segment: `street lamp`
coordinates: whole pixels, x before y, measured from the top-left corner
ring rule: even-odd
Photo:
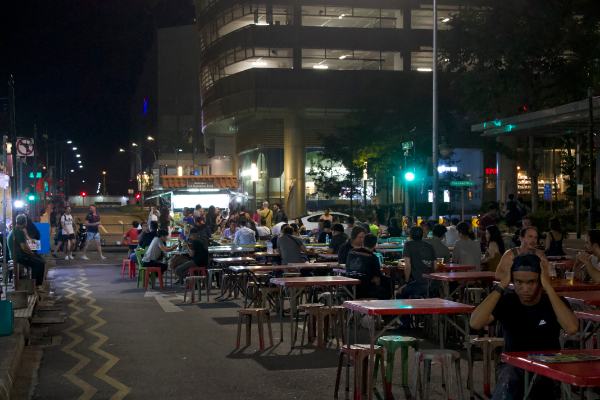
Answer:
[[[145,147],[151,150],[154,156],[155,161],[155,165],[157,162],[157,156],[155,152],[151,147],[144,145],[139,145],[135,143],[132,143],[132,146],[135,147]]]
[[[140,171],[142,171],[142,161],[140,156],[135,152],[130,150],[120,149],[118,150],[121,152],[129,152],[135,155],[139,159],[140,165]]]
[[[75,151],[77,150],[77,147],[73,147],[72,150]]]
[[[152,141],[154,141],[154,138],[150,136],[149,137],[148,135],[147,140]]]
[[[105,181],[106,175],[106,171],[101,172],[103,173],[103,196],[106,197],[106,188],[105,184],[106,180]]]

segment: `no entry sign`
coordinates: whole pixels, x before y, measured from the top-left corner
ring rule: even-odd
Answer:
[[[23,157],[26,156],[34,156],[34,146],[33,139],[29,138],[17,138],[17,156]]]

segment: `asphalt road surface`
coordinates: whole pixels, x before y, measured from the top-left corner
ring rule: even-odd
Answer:
[[[38,311],[38,315],[59,316],[66,321],[60,324],[36,324],[32,327],[38,334],[42,331],[48,345],[44,351],[33,398],[38,400],[73,399],[333,399],[339,351],[334,340],[325,348],[318,350],[314,344],[299,346],[302,322],[296,348],[290,351],[289,336],[289,317],[285,318],[284,341],[280,343],[279,316],[272,317],[275,346],[270,348],[266,331],[266,350],[259,350],[256,322],[252,323],[252,345],[244,348],[245,329],[242,330],[242,347],[237,351],[235,347],[238,311],[244,304],[239,299],[220,303],[215,302],[215,288],[209,302],[183,303],[183,288],[166,286],[164,291],[136,288],[136,279],[122,278],[121,262],[123,255],[111,253],[108,260],[100,261],[96,252],[92,250],[88,254],[91,260],[60,261],[49,273],[52,289],[59,298],[51,311]],[[396,399],[410,398],[410,390],[401,386],[399,353],[394,370],[393,392]],[[444,399],[439,366],[433,366],[431,399]],[[482,389],[481,361],[475,367],[475,390],[480,393]],[[412,387],[414,354],[411,349],[409,360],[409,383]],[[437,341],[422,340],[420,349],[437,348]],[[359,343],[368,343],[368,331],[362,328],[358,333]],[[391,332],[420,337],[422,330]],[[462,375],[466,396],[466,379],[467,363],[463,358]],[[339,398],[349,398],[352,394],[344,392],[345,370]],[[384,391],[379,377],[378,394]]]
[[[123,241],[123,234],[133,228],[132,223],[134,221],[141,222],[140,218],[122,213],[120,210],[112,208],[98,208],[97,211],[101,219],[101,225],[99,230],[101,237],[105,239],[106,245],[113,246],[116,241]],[[86,215],[90,212],[88,207],[75,207],[72,212],[78,229],[81,222],[85,221]]]

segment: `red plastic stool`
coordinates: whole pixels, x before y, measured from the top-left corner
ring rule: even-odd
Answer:
[[[157,273],[160,285],[160,290],[163,290],[163,282],[162,271],[160,267],[148,267],[147,269],[146,267],[145,278],[145,290],[147,291],[149,276],[150,272],[155,272]]]
[[[136,271],[135,273],[136,265],[136,264],[129,259],[124,259],[123,262],[123,267],[122,276],[124,279],[125,271],[128,267],[129,271],[129,278],[131,279],[136,277]]]

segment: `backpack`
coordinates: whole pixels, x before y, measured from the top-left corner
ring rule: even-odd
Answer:
[[[262,226],[266,226],[267,222],[267,217],[269,217],[271,215],[272,211],[270,209],[269,212],[266,216],[266,217],[262,217],[261,215],[260,219],[260,223]]]

